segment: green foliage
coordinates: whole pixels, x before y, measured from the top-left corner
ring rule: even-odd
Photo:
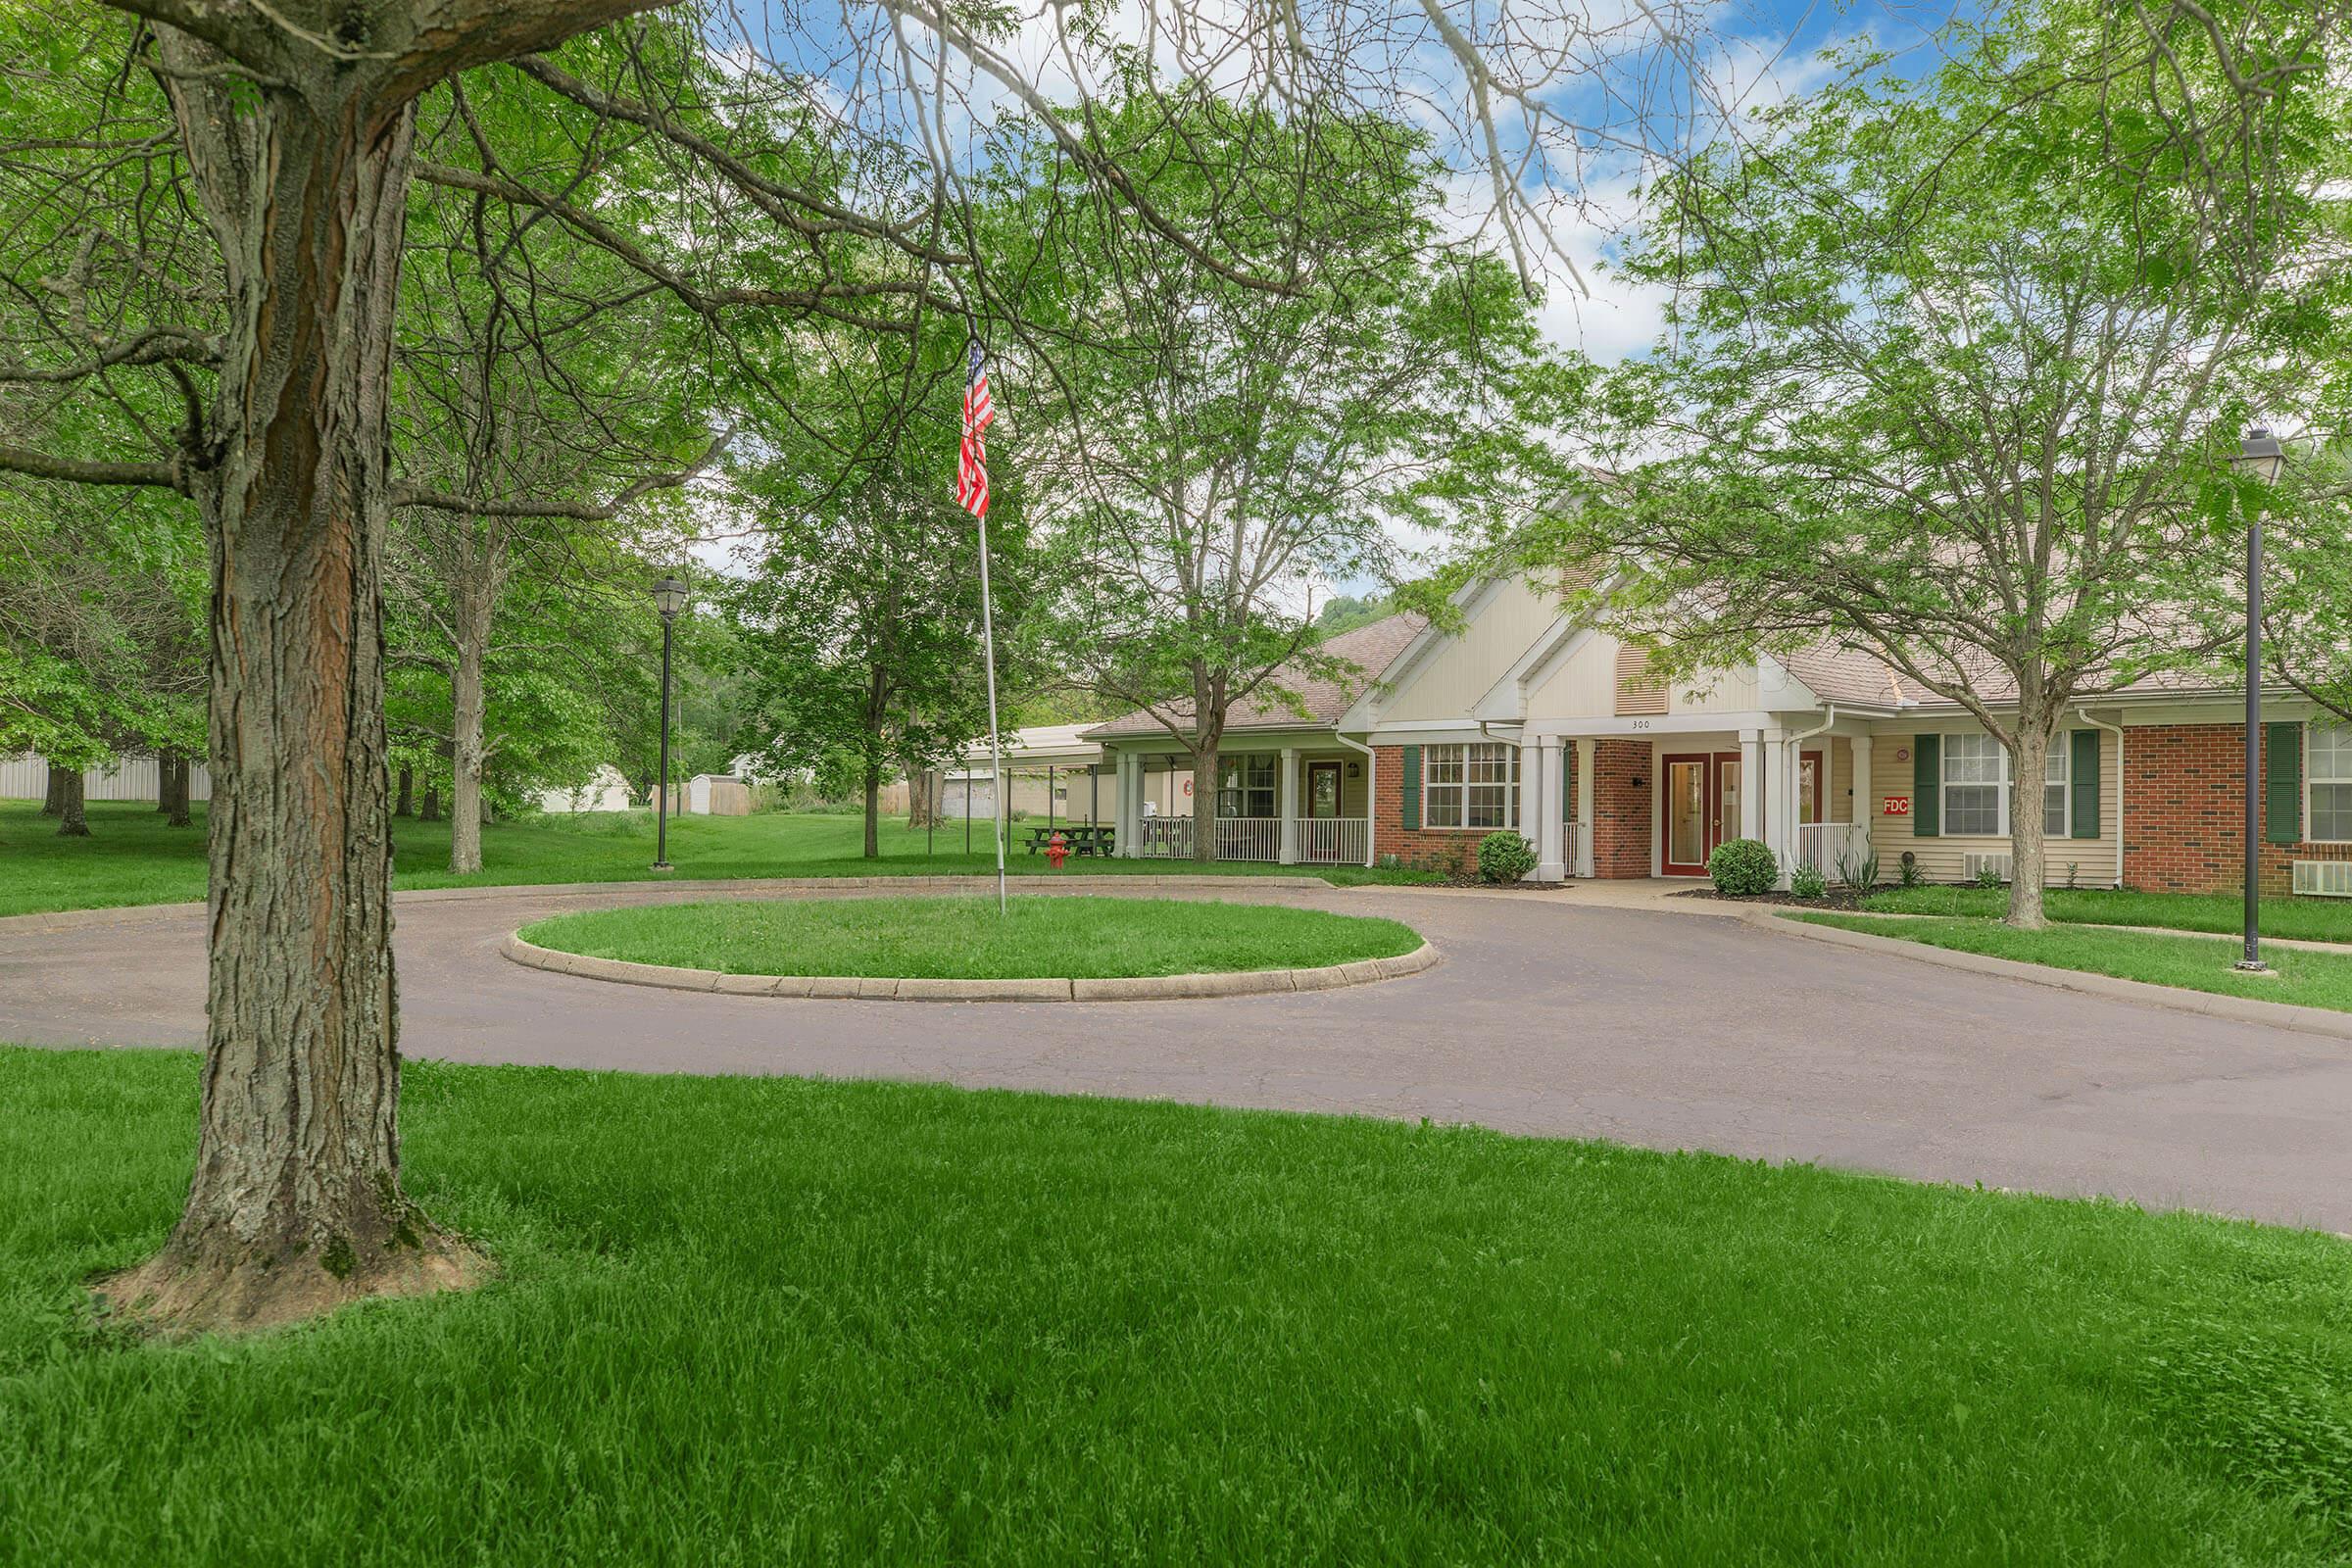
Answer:
[[[1915,889],[1924,885],[1925,879],[1924,874],[1912,852],[1904,851],[1898,861],[1898,885],[1904,889]]]
[[[1709,876],[1718,892],[1728,897],[1740,898],[1755,897],[1771,890],[1778,878],[1779,866],[1774,853],[1760,841],[1749,839],[1732,839],[1720,844],[1710,856],[1707,864]]]
[[[1532,871],[1538,862],[1536,847],[1529,839],[1514,831],[1505,830],[1488,834],[1480,841],[1477,854],[1477,868],[1481,880],[1494,884],[1515,883]]]
[[[1799,863],[1790,872],[1790,893],[1797,898],[1807,900],[1818,900],[1826,896],[1828,883],[1825,873],[1817,866]]]
[[[1987,859],[1981,864],[1974,878],[1974,882],[1977,888],[1990,890],[2000,888],[2004,883],[1997,866]]]
[[[1881,863],[1876,849],[1866,849],[1858,853],[1849,848],[1840,851],[1837,859],[1838,880],[1847,887],[1866,890],[1876,887],[1880,881]]]

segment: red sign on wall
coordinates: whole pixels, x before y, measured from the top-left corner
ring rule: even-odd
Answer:
[[[1888,796],[1884,799],[1883,813],[1887,816],[1909,816],[1911,812],[1911,798],[1907,796]]]

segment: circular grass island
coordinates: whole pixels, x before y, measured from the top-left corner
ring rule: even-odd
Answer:
[[[734,992],[766,990],[757,982],[774,979],[783,995],[1102,1000],[1318,988],[1407,974],[1435,960],[1419,934],[1396,920],[1272,905],[1070,895],[1015,897],[1001,917],[994,897],[835,897],[669,904],[562,914],[522,928],[508,949],[517,961],[593,977]]]

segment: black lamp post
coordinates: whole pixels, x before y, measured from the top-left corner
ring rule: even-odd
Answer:
[[[2261,612],[2262,570],[2261,495],[2278,475],[2284,465],[2283,448],[2268,428],[2257,425],[2247,431],[2238,452],[2230,459],[2260,481],[2260,489],[2247,500],[2244,683],[2245,698],[2243,954],[2234,968],[2255,974],[2268,971],[2259,949],[2259,880],[2262,758],[2261,706]]]
[[[688,592],[685,582],[666,575],[653,586],[653,594],[662,624],[661,690],[660,783],[657,799],[657,856],[653,870],[673,869],[666,857],[666,823],[670,778],[670,703],[673,626],[675,617],[686,603]]]

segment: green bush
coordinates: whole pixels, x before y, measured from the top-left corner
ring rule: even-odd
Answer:
[[[1790,891],[1798,898],[1811,900],[1823,898],[1827,891],[1827,878],[1822,870],[1813,865],[1801,864],[1792,870],[1790,877]]]
[[[1536,848],[1526,837],[1514,831],[1504,830],[1489,834],[1480,842],[1477,858],[1479,875],[1483,881],[1499,884],[1518,881],[1535,868],[1538,858]]]
[[[1774,853],[1763,843],[1750,839],[1734,839],[1722,843],[1708,858],[1708,872],[1718,892],[1728,897],[1740,898],[1754,897],[1769,891],[1777,879],[1779,866]]]

